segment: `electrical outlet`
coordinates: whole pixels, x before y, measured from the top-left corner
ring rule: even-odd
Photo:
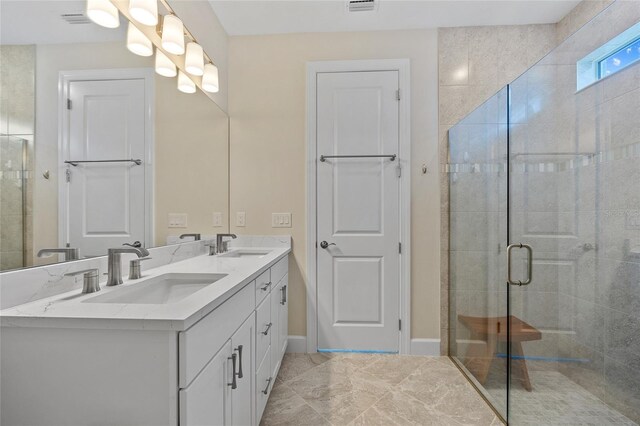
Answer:
[[[214,212],[213,215],[213,227],[222,227],[223,225],[222,220],[223,222],[222,213],[220,212]]]
[[[168,216],[168,227],[171,228],[187,228],[187,214],[169,213]]]
[[[236,226],[241,227],[245,227],[246,225],[246,217],[245,212],[237,212],[236,217]]]
[[[272,228],[291,228],[292,224],[291,213],[272,213]]]

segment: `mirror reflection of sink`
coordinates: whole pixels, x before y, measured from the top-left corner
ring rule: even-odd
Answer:
[[[224,257],[247,258],[260,258],[270,253],[272,250],[248,249],[240,249],[236,250],[230,251],[219,255],[219,256]]]
[[[164,304],[175,303],[208,286],[225,277],[227,274],[170,273],[167,273],[147,280],[138,284],[117,289],[105,294],[100,295],[84,300],[83,303],[112,303],[135,304]]]

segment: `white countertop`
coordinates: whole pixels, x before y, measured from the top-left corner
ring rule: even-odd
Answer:
[[[0,325],[4,327],[37,327],[154,330],[185,330],[209,313],[271,266],[290,252],[291,247],[259,247],[271,251],[263,257],[231,257],[202,255],[145,271],[143,262],[143,278],[136,280],[125,280],[122,285],[108,287],[101,281],[101,291],[97,293],[83,294],[76,290],[5,309],[0,311]],[[220,273],[229,275],[175,303],[161,304],[87,303],[83,303],[86,299],[113,292],[142,283],[151,278],[168,273]],[[255,251],[256,247],[233,247],[233,251],[246,249]],[[78,279],[82,280],[81,274]]]

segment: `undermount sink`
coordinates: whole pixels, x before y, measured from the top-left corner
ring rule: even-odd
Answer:
[[[116,289],[108,293],[100,295],[84,300],[85,303],[112,303],[135,304],[167,304],[177,302],[214,283],[225,277],[227,274],[170,273],[167,273],[147,280],[141,283]]]
[[[225,257],[248,258],[259,258],[269,254],[272,250],[246,249],[237,249],[239,250],[230,251],[226,253],[220,254],[219,256]]]

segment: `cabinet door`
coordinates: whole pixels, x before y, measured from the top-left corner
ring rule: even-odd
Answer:
[[[281,281],[279,293],[280,302],[279,309],[279,326],[278,337],[279,339],[280,361],[285,354],[288,342],[288,275],[285,275]]]
[[[254,418],[255,412],[254,397],[255,375],[254,377],[255,361],[255,348],[254,344],[255,340],[255,314],[252,314],[236,332],[231,339],[232,350],[236,357],[237,361],[236,370],[236,388],[232,390],[231,395],[232,416],[231,423],[238,426],[247,426],[255,424]]]
[[[231,420],[231,384],[233,371],[231,358],[232,350],[230,341],[228,341],[206,366],[188,387],[180,390],[180,425],[208,426],[229,425]]]
[[[271,345],[270,349],[271,353],[271,376],[275,378],[279,369],[280,361],[279,353],[280,355],[279,342],[280,320],[279,312],[281,305],[281,293],[280,289],[281,281],[273,287],[270,297],[271,297],[271,320],[272,324],[271,335]]]

